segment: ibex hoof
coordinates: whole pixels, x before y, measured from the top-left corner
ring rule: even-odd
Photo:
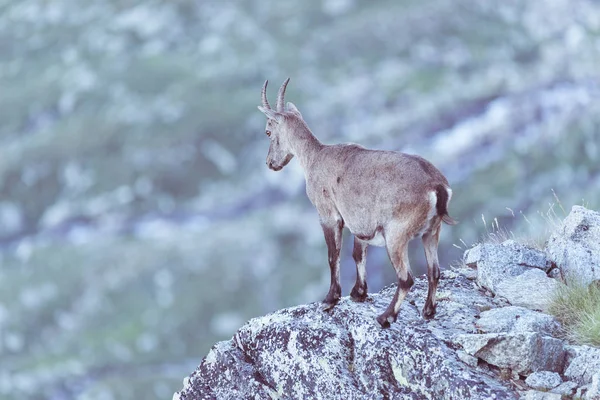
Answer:
[[[426,305],[423,310],[423,318],[428,320],[433,318],[435,315],[436,311],[436,307],[434,306],[432,306]]]
[[[339,301],[340,300],[340,296],[333,296],[328,294],[324,300],[323,303],[322,310],[325,311],[329,311],[335,307]]]
[[[350,294],[351,297],[354,301],[359,302],[363,302],[367,300],[368,296],[368,294],[366,288],[361,287],[357,288],[356,285],[352,290]]]
[[[391,323],[395,322],[396,318],[393,316],[386,313],[384,313],[377,317],[377,321],[381,326],[381,327],[385,329],[390,327]]]

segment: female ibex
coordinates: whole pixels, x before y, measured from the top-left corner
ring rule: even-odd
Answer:
[[[428,268],[428,295],[423,311],[424,318],[432,318],[436,309],[436,290],[440,274],[437,250],[442,221],[451,225],[456,223],[448,214],[447,207],[452,194],[447,179],[431,163],[418,156],[391,151],[370,150],[355,144],[323,145],[311,132],[297,108],[290,102],[284,108],[284,97],[289,77],[279,89],[276,109],[271,108],[266,96],[267,80],[262,89],[262,105],[257,108],[267,116],[266,133],[271,141],[266,163],[271,170],[280,171],[295,155],[305,171],[307,195],[318,211],[327,246],[331,278],[330,290],[324,300],[326,309],[331,309],[341,298],[340,274],[339,269],[343,226],[347,227],[354,236],[353,256],[357,267],[357,279],[350,296],[357,301],[364,301],[367,297],[367,289],[365,265],[367,245],[385,246],[398,278],[398,285],[393,299],[386,311],[376,319],[384,329],[395,322],[402,302],[414,282],[409,269],[407,246],[410,240],[418,236],[422,237]]]

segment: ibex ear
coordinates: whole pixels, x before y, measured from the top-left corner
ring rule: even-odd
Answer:
[[[291,102],[287,102],[286,106],[288,111],[295,114],[301,118],[302,118],[302,116],[300,112],[295,105]]]
[[[276,123],[280,123],[283,119],[283,115],[269,108],[265,108],[261,106],[258,106],[258,108],[261,112],[265,114],[267,118],[276,122]]]

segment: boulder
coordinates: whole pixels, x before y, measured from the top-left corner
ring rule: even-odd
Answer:
[[[522,375],[526,375],[538,371],[546,371],[563,372],[565,356],[563,341],[532,332],[524,333],[500,333],[478,334],[467,334],[459,335],[455,338],[455,342],[463,347],[464,351],[491,364],[500,368],[507,368]]]
[[[543,310],[547,309],[553,294],[560,283],[556,280],[548,277],[545,272],[539,269],[531,268],[517,276],[507,278],[496,285],[496,294],[505,298],[512,305],[525,307],[536,310]]]
[[[558,386],[562,383],[562,379],[559,374],[555,372],[545,371],[539,371],[533,373],[528,376],[525,382],[528,386],[536,390],[547,391],[554,388]]]
[[[563,375],[568,379],[582,385],[591,383],[594,374],[600,371],[600,349],[588,346],[567,346],[568,355],[567,366]]]
[[[479,329],[486,333],[513,332],[538,332],[550,336],[554,336],[558,334],[561,327],[559,322],[552,316],[525,308],[516,306],[510,306],[490,310],[482,312],[479,319],[476,324]]]
[[[553,233],[547,242],[546,249],[549,259],[559,267],[563,277],[566,281],[575,280],[582,284],[588,284],[595,281],[600,281],[600,213],[578,206],[573,206],[571,212],[559,227]]]
[[[496,300],[483,295],[467,277],[450,271],[444,271],[440,280],[437,313],[433,320],[427,322],[419,315],[427,290],[427,280],[421,277],[415,278],[415,285],[403,305],[397,321],[388,329],[382,329],[374,318],[387,307],[395,290],[393,286],[371,295],[366,303],[356,303],[346,297],[329,313],[322,310],[321,304],[317,303],[281,310],[269,315],[251,320],[240,329],[231,340],[216,344],[196,370],[184,383],[184,388],[173,397],[182,400],[213,398],[225,399],[268,398],[323,398],[331,399],[376,398],[437,399],[515,399],[519,396],[507,382],[476,366],[473,358],[466,358],[471,366],[463,362],[454,349],[450,338],[459,334],[469,334],[477,331],[475,325],[480,307],[493,308],[497,306]]]
[[[527,247],[512,240],[508,240],[500,244],[486,243],[480,244],[465,252],[464,261],[466,265],[477,268],[477,282],[482,286],[488,289],[496,295],[498,285],[508,279],[522,274],[531,268],[537,268],[545,271],[548,267],[546,256],[543,252]]]

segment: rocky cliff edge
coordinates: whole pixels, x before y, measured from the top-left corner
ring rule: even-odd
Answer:
[[[582,262],[581,258],[600,254],[600,244],[589,237],[600,233],[600,214],[576,206],[563,224],[548,241],[550,249],[536,250],[511,240],[498,244],[481,244],[467,251],[460,267],[443,271],[437,296],[439,302],[434,320],[424,320],[420,314],[427,294],[427,280],[419,276],[390,329],[382,329],[375,319],[389,304],[396,287],[391,286],[369,296],[368,302],[358,303],[345,296],[331,312],[323,311],[320,303],[292,307],[250,321],[238,330],[231,340],[217,343],[190,376],[184,379],[184,388],[172,397],[179,400],[220,399],[385,399],[389,398],[412,399],[600,399],[600,348],[571,345],[561,338],[561,326],[557,320],[543,312],[564,271],[574,274],[573,268],[588,268],[592,270],[576,272],[592,282],[596,276],[597,262]],[[578,257],[572,249],[579,249],[582,255]]]

